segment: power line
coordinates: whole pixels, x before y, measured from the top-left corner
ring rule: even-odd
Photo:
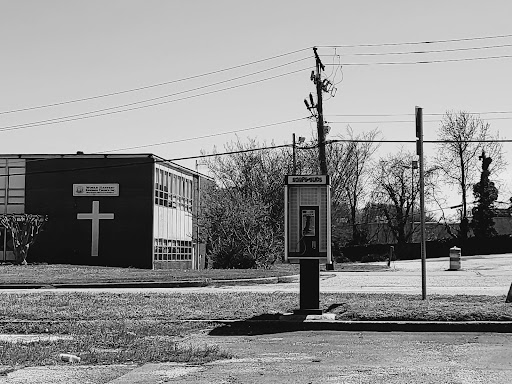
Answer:
[[[187,77],[139,87],[92,96],[58,102],[30,107],[26,107],[7,111],[0,111],[0,114],[8,114],[26,111],[46,108],[87,101],[114,96],[163,86],[204,77],[229,71],[264,62],[305,51],[312,47],[307,47],[301,49],[270,57],[230,67],[204,73]],[[392,43],[370,44],[342,45],[322,45],[317,47],[332,48],[374,47],[411,45],[430,44],[453,42],[498,39],[512,37],[512,33],[507,35],[500,35],[479,37],[426,41],[406,42]],[[482,47],[474,49],[486,49],[486,47]]]
[[[9,174],[9,176],[33,174],[41,174],[65,172],[72,172],[84,170],[106,169],[142,165],[142,164],[155,163],[171,162],[221,156],[236,154],[253,152],[283,148],[292,148],[294,144],[285,144],[281,145],[278,145],[240,150],[209,154],[205,154],[167,159],[156,159],[152,156],[150,161],[146,162],[141,162],[143,161],[121,164],[96,166],[78,167],[67,169],[51,170],[44,170],[40,171],[15,173]],[[415,143],[415,140],[404,141],[406,140],[370,140],[341,139],[337,140],[329,140],[325,142],[328,145],[339,142],[373,142],[377,143],[381,142],[392,143]],[[465,142],[512,142],[512,140],[462,140]],[[429,141],[425,140],[424,143],[439,143],[456,142],[458,141],[442,140],[433,140]],[[315,148],[319,145],[315,144],[304,148],[300,147],[295,147],[298,149],[310,149]],[[30,159],[31,161],[46,160],[51,160],[42,158],[43,159]],[[15,160],[21,160],[23,159],[16,158]],[[152,155],[148,154],[148,158]]]
[[[87,97],[40,105],[31,107],[27,107],[5,111],[0,111],[0,115],[52,107],[104,98],[168,85],[221,73],[272,60],[308,50],[312,47],[307,47],[301,49],[270,57],[230,67],[204,73],[187,77],[139,87]],[[366,47],[398,46],[407,45],[434,44],[441,43],[482,40],[508,38],[512,37],[512,33],[505,35],[500,35],[479,37],[425,41],[407,42],[392,43],[370,44],[340,45],[321,45],[317,47],[330,48],[343,48]],[[505,44],[496,46],[453,49],[458,50],[484,49],[510,46]],[[360,53],[355,55],[373,55]],[[449,50],[442,50],[438,52],[451,51]],[[347,65],[361,65],[359,64],[344,64]],[[408,52],[411,53],[424,53],[422,52]],[[405,54],[407,53],[395,53],[397,54]]]
[[[404,113],[402,114],[328,114],[327,116],[350,117],[388,117],[409,116],[416,116],[412,113]],[[467,112],[467,113],[475,115],[498,114],[512,114],[512,111],[487,111],[485,112]],[[442,113],[424,113],[423,116],[442,116],[446,115],[446,112]]]
[[[104,153],[108,153],[118,151],[135,149],[144,148],[163,145],[190,141],[219,136],[235,133],[253,130],[274,126],[295,122],[308,119],[308,117],[299,118],[280,122],[272,123],[267,124],[253,127],[218,133],[201,136],[194,137],[156,143],[136,146],[128,147],[117,149],[98,152],[99,154]]]
[[[8,114],[31,110],[40,109],[87,101],[134,92],[154,88],[199,78],[233,70],[271,60],[293,54],[309,50],[309,47],[263,59],[258,60],[247,63],[226,68],[201,74],[164,82],[139,87],[125,90],[119,91],[93,96],[70,100],[48,104],[31,107],[27,107],[8,111],[0,111],[0,114]]]
[[[431,144],[440,143],[493,143],[495,142],[500,143],[512,143],[512,139],[491,139],[487,140],[425,140],[422,142]],[[335,139],[326,141],[326,143],[331,144],[340,142],[344,142],[365,143],[416,143],[416,140],[383,140],[345,139]]]
[[[487,60],[508,58],[512,58],[512,55],[501,55],[497,56],[492,56],[469,58],[451,59],[429,60],[425,60],[410,62],[384,62],[362,63],[342,63],[343,66],[361,66],[384,65],[407,65],[426,64],[441,63],[452,62],[475,61]],[[329,66],[333,64],[325,64]]]
[[[399,55],[403,55],[426,54],[437,53],[454,52],[465,51],[482,50],[499,48],[512,47],[512,44],[503,44],[497,45],[476,47],[454,48],[446,49],[414,51],[384,52],[356,53],[343,53],[343,56],[376,56]],[[340,56],[339,54],[335,54],[334,57]],[[323,54],[322,56],[332,56]]]
[[[120,105],[112,107],[95,110],[77,114],[64,116],[56,118],[35,122],[35,123],[56,122],[62,119],[70,118],[89,115],[117,109],[146,103],[171,97],[182,94],[187,93],[206,88],[227,83],[258,74],[272,70],[277,67],[273,67],[267,69],[240,76],[219,82],[206,85],[175,93],[153,98],[142,100],[135,102]],[[309,59],[310,58],[305,58],[297,60],[281,65],[283,66],[292,64]],[[34,123],[25,123],[26,124],[20,124],[14,127],[29,125]]]
[[[136,149],[182,142],[195,140],[228,134],[274,126],[308,119],[310,118],[306,117],[286,121],[268,124],[254,127],[231,131],[208,135],[171,141],[150,144],[123,148],[119,149],[97,152],[95,154],[100,154],[123,150]],[[332,140],[326,140],[326,144],[343,143],[415,143],[415,140],[369,140],[347,139],[336,139]],[[424,143],[434,144],[439,143],[454,143],[459,142],[474,143],[482,143],[495,142],[508,143],[512,142],[512,139],[497,139],[493,140],[464,140],[460,141],[452,140],[424,140]],[[195,156],[168,160],[170,161],[183,160],[200,158],[204,156],[202,155]],[[297,146],[296,149],[313,149],[317,147],[317,144],[310,146]],[[284,146],[276,146],[274,147],[265,147],[258,149],[251,149],[251,151],[279,148]],[[238,153],[236,152],[228,152],[230,153],[218,154],[220,155]],[[293,145],[287,143],[284,147]],[[216,155],[207,155],[211,157]]]
[[[414,120],[373,120],[371,121],[328,121],[329,124],[376,124],[397,123],[414,123]],[[490,117],[492,118],[488,118],[484,119],[487,121],[500,120],[512,120],[512,117]],[[442,120],[424,120],[425,123],[438,123]]]
[[[265,147],[253,148],[242,150],[208,154],[170,159],[153,158],[149,153],[147,158],[151,158],[151,160],[109,165],[76,167],[67,169],[49,170],[34,171],[30,172],[9,173],[9,176],[23,176],[37,174],[50,174],[57,173],[74,172],[88,170],[93,170],[117,168],[136,166],[147,164],[158,163],[173,162],[177,161],[212,157],[243,153],[277,149],[281,148],[292,147],[292,144],[284,144],[282,145],[277,145]],[[44,158],[40,159],[29,159],[35,161],[55,160],[55,158]],[[23,160],[19,158],[14,159],[15,160]],[[5,177],[6,175],[0,175]]]
[[[134,149],[145,148],[149,147],[169,144],[196,140],[206,138],[224,135],[234,133],[246,131],[253,130],[295,122],[308,119],[308,117],[304,117],[295,119],[272,123],[236,130],[208,135],[195,137],[163,142],[143,145],[121,148],[111,150],[96,152],[91,153],[91,155],[100,154],[104,154],[119,151]],[[20,159],[31,163],[50,160],[55,158],[40,158],[38,159]]]
[[[408,42],[390,43],[365,44],[343,45],[320,45],[316,47],[323,48],[344,48],[367,47],[373,47],[392,46],[411,45],[432,44],[445,43],[466,41],[485,40],[492,39],[496,39],[507,38],[512,37],[512,34],[504,34],[506,35],[483,36],[479,37],[465,38],[454,39],[434,40]]]
[[[180,101],[199,97],[207,95],[221,92],[242,87],[258,83],[301,72],[310,69],[308,68],[303,68],[301,69],[274,76],[246,83],[220,89],[184,97],[136,107],[128,108],[90,115],[99,111],[105,111],[122,107],[123,106],[108,108],[101,110],[72,115],[51,119],[15,125],[0,127],[0,131],[7,131],[27,128],[61,123],[66,122],[98,117],[135,110],[147,108],[161,105]],[[166,97],[172,96],[171,94]]]
[[[129,147],[115,149],[111,150],[96,152],[97,154],[108,153],[119,151],[137,149],[183,142],[197,140],[230,134],[240,132],[248,131],[295,122],[305,120],[309,120],[309,117],[299,118],[285,121],[273,123],[247,128],[207,135],[162,142]],[[370,142],[393,143],[416,143],[412,140],[366,140],[346,139],[348,140],[341,139],[337,140],[329,140],[325,143],[346,142]],[[489,140],[485,141],[479,140],[465,142],[511,142],[512,140],[504,140]],[[456,141],[430,141],[425,140],[424,143],[458,142]],[[315,146],[306,148],[305,146],[296,148],[309,149],[315,148]]]

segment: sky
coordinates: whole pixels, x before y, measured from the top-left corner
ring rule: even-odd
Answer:
[[[379,1],[270,1],[202,0],[198,1],[114,0],[0,0],[0,152],[5,153],[150,153],[172,160],[200,155],[202,151],[222,150],[227,142],[254,139],[263,145],[291,143],[293,133],[310,138],[316,130],[303,101],[315,88],[309,77],[315,63],[312,47],[316,46],[326,68],[323,75],[337,85],[335,97],[324,95],[324,113],[331,130],[327,139],[334,139],[344,133],[349,123],[356,134],[378,128],[385,140],[415,140],[414,107],[423,107],[425,140],[436,140],[441,115],[448,110],[476,113],[505,139],[512,138],[509,132],[512,119],[512,28],[510,21],[512,2],[507,0]],[[512,142],[503,145],[510,167],[499,177],[503,180],[500,199],[508,200],[512,192],[507,176],[512,165]],[[401,147],[413,151],[414,144],[381,144],[379,155],[394,153]],[[425,156],[433,156],[437,149],[433,144],[425,144]],[[196,159],[175,161],[195,170]],[[458,197],[452,193],[449,204],[457,203]]]

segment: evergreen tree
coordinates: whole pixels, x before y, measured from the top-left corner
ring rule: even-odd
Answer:
[[[498,191],[493,182],[489,180],[490,171],[488,169],[492,159],[486,156],[484,151],[482,151],[482,155],[478,158],[482,160],[482,169],[480,181],[473,185],[473,193],[478,204],[472,209],[473,217],[471,224],[475,237],[480,238],[487,238],[498,235],[493,225],[495,224],[493,219],[495,215],[494,210],[494,203],[498,197]]]

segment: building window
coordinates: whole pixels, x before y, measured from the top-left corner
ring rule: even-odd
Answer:
[[[157,261],[185,261],[192,260],[192,241],[172,240],[164,239],[158,238],[160,239],[155,239],[155,244],[154,251],[155,249],[154,260]]]
[[[193,198],[193,181],[179,175],[177,175],[162,169],[156,169],[155,176],[155,205],[157,205],[184,210],[188,212],[192,212]]]

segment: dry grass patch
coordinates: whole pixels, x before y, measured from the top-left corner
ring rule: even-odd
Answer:
[[[108,283],[139,282],[143,281],[154,282],[194,281],[221,280],[272,277],[298,273],[298,267],[294,265],[283,264],[268,270],[256,269],[232,270],[156,270],[129,268],[63,265],[30,264],[25,266],[15,265],[0,265],[0,283],[5,284],[30,284],[43,285],[66,284]]]
[[[299,306],[299,293],[279,292],[267,293],[263,292],[181,293],[68,293],[56,292],[8,293],[2,295],[3,306],[0,310],[0,320],[36,320],[42,322],[63,321],[69,323],[77,321],[138,321],[211,320],[226,319],[241,320],[264,314],[287,313]],[[441,321],[458,320],[462,321],[473,320],[512,320],[512,305],[505,303],[505,297],[456,295],[452,296],[431,295],[425,302],[419,295],[381,294],[352,294],[330,293],[321,295],[321,307],[326,311],[330,306],[339,319],[376,320],[434,320]]]
[[[255,318],[275,318],[275,314],[288,313],[299,306],[299,293],[276,292],[272,293],[230,292],[214,293],[209,292],[199,293],[68,293],[56,292],[3,293],[0,311],[0,333],[11,334],[72,335],[72,340],[42,341],[24,344],[0,342],[0,365],[10,365],[21,362],[31,365],[55,364],[59,353],[78,354],[86,364],[140,363],[161,361],[192,362],[203,362],[230,356],[214,346],[193,347],[186,344],[186,339],[189,335],[219,326],[215,320],[245,320]],[[321,307],[334,313],[339,320],[397,320],[432,321],[465,321],[478,320],[497,321],[512,320],[512,304],[505,304],[505,297],[475,296],[431,296],[424,302],[420,296],[385,294],[332,294],[321,295]]]
[[[202,363],[225,358],[231,358],[230,354],[212,345],[192,346],[183,341],[185,336],[202,329],[214,327],[216,324],[175,324],[171,326],[159,322],[150,324],[118,321],[93,322],[53,323],[50,329],[44,324],[40,327],[45,327],[43,332],[72,335],[72,339],[64,339],[53,341],[38,341],[22,343],[15,343],[0,341],[0,364],[9,366],[22,364],[28,366],[62,364],[58,354],[67,353],[79,356],[82,364],[107,364],[161,362],[179,362]],[[32,332],[37,330],[37,323],[32,323]],[[23,327],[19,327],[18,331],[23,331]]]
[[[26,284],[43,285],[66,284],[109,283],[156,282],[197,281],[245,279],[285,276],[299,274],[299,264],[276,264],[270,269],[232,269],[180,270],[155,270],[131,268],[104,267],[96,266],[80,266],[60,264],[53,265],[41,264],[30,264],[25,266],[4,264],[0,266],[0,284]],[[348,263],[344,264],[335,264],[335,271],[371,271],[388,269],[385,265],[377,265],[357,263]],[[325,265],[320,266],[325,270]]]

